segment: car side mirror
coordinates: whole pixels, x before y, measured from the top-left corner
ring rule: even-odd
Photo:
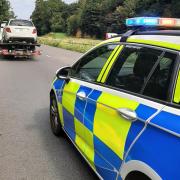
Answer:
[[[56,77],[59,79],[64,80],[68,83],[70,79],[69,74],[69,73],[71,69],[71,67],[63,67],[59,69],[58,69],[56,73]]]

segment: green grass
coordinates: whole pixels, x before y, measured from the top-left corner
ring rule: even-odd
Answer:
[[[44,36],[45,37],[49,38],[48,37],[50,38],[59,39],[67,37],[68,36],[64,33],[50,33]]]
[[[102,41],[98,40],[96,40],[84,38],[80,38],[70,37],[63,33],[50,33],[44,36],[40,37],[39,38],[39,43],[48,45],[52,46],[66,49],[70,50],[84,53],[85,52],[90,49]]]

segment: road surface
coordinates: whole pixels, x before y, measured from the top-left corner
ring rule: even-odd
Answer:
[[[63,137],[57,138],[51,133],[49,122],[49,92],[51,83],[57,69],[65,65],[69,65],[76,61],[81,54],[74,52],[46,46],[42,46],[42,55],[32,60],[14,59],[6,59],[0,58],[0,180],[75,180],[89,180],[96,179],[95,175],[67,138]]]

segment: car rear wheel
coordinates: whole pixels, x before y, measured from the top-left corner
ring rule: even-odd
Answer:
[[[62,126],[60,120],[58,109],[58,107],[55,95],[54,94],[50,96],[50,123],[52,131],[55,136],[59,136],[62,135],[63,129],[62,131]]]

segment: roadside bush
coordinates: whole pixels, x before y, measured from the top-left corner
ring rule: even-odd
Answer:
[[[70,16],[67,20],[67,31],[68,35],[76,35],[77,32],[79,28],[80,20],[78,15],[74,15]]]

